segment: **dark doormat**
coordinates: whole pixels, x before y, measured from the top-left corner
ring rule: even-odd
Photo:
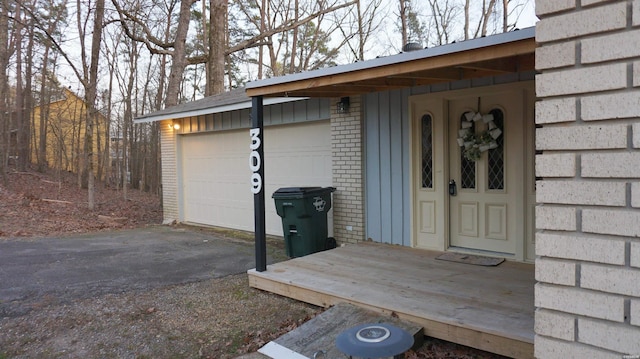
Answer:
[[[503,258],[488,257],[461,253],[447,252],[436,257],[436,259],[441,260],[462,263],[475,265],[486,266],[496,266],[500,264],[506,260]]]

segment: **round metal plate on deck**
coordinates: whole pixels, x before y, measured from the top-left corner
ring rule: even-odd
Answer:
[[[344,354],[355,357],[372,359],[377,358],[384,358],[401,354],[410,349],[414,342],[413,336],[404,330],[386,323],[370,323],[356,326],[346,330],[339,334],[336,340],[336,347]]]
[[[380,326],[374,325],[376,326],[367,326],[359,330],[356,334],[356,338],[362,342],[371,343],[378,343],[383,341],[390,336],[390,332],[387,328]]]

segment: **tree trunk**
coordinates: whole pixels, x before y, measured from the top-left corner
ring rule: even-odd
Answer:
[[[16,155],[16,167],[18,171],[25,171],[27,162],[25,155],[28,151],[28,126],[24,123],[29,121],[24,116],[24,93],[22,71],[23,58],[22,55],[22,40],[23,22],[21,18],[21,5],[18,1],[16,4],[15,17],[17,21],[15,21],[15,38],[16,74],[15,115],[15,122],[17,126],[17,130],[16,143],[17,147],[14,155]]]
[[[208,35],[209,37],[209,29],[207,21],[206,11],[207,7],[207,1],[202,0],[202,5],[202,43],[203,49],[207,48],[209,44]],[[205,73],[205,78],[209,78],[208,73],[209,69],[206,63],[204,67]],[[209,97],[209,87],[205,85],[205,91],[204,95]]]
[[[228,0],[210,0],[210,24],[209,45],[208,74],[209,78],[207,82],[208,92],[211,95],[219,94],[224,92],[225,57],[226,47],[225,35],[226,33],[226,19],[228,4]]]
[[[298,27],[295,27],[293,30],[291,47],[291,51],[289,73],[291,74],[296,72],[296,65],[295,67],[296,59],[297,48],[298,38]],[[299,0],[295,0],[294,11],[294,22],[299,22]]]
[[[363,22],[364,22],[361,6],[361,0],[358,0],[356,4],[357,4],[357,9],[358,29],[358,33],[357,35],[359,39],[358,46],[358,53],[357,57],[358,61],[364,61],[364,51],[366,36],[364,32],[364,26]]]
[[[259,47],[258,62],[257,79],[263,79],[264,54],[264,46],[260,45]],[[267,0],[262,0],[260,11],[260,33],[264,33],[266,26],[265,20],[267,15],[266,12]]]
[[[406,0],[399,0],[400,6],[400,11],[401,31],[402,41],[401,45],[404,46],[408,41],[408,36],[407,15]]]
[[[47,135],[47,126],[50,93],[47,88],[48,76],[47,78],[48,66],[48,57],[50,49],[50,45],[46,43],[43,58],[42,72],[41,76],[40,97],[39,130],[38,137],[37,162],[37,170],[40,172],[44,172],[46,168]]]
[[[465,0],[464,11],[464,20],[465,18],[464,27],[464,40],[468,40],[469,39],[469,35],[470,15],[469,9],[470,5],[470,0]]]
[[[96,108],[97,114],[94,120],[95,134],[95,140],[96,146],[95,146],[97,158],[94,156],[94,162],[97,166],[96,171],[96,177],[99,182],[102,178],[103,174],[103,168],[104,162],[103,164],[102,147],[102,130],[98,111]]]
[[[9,45],[8,47],[9,31],[8,23],[9,15],[8,2],[3,0],[0,4],[0,175],[2,178],[2,182],[6,184],[8,180],[6,172],[6,167],[8,156],[9,140],[9,124],[10,120],[8,104],[8,82],[7,71],[9,60]]]
[[[26,56],[25,83],[23,94],[24,94],[24,126],[25,124],[24,133],[25,138],[23,140],[26,144],[24,153],[20,153],[19,156],[24,157],[26,165],[31,162],[31,139],[32,127],[33,99],[32,87],[33,65],[33,52],[35,32],[33,24],[30,24],[28,32],[29,36],[27,46]]]
[[[165,102],[165,107],[170,107],[178,104],[180,85],[182,81],[184,70],[187,64],[186,53],[186,48],[185,44],[191,16],[191,6],[196,0],[185,0],[181,2],[178,22],[175,35],[174,50],[172,58],[172,63],[168,81]]]
[[[486,12],[484,6],[484,0],[483,3],[483,11],[481,21],[480,23],[482,24],[480,36],[482,37],[486,36],[488,23],[490,19],[493,9],[495,8],[496,0],[489,0],[489,4],[486,8]]]
[[[109,185],[112,173],[111,143],[111,118],[113,95],[113,87],[114,71],[110,71],[107,94],[106,115],[106,137],[104,149],[105,167],[105,186]]]
[[[508,16],[509,12],[508,10],[509,0],[504,0],[502,1],[503,5],[503,32],[507,32],[508,30]]]
[[[95,208],[95,199],[94,168],[93,145],[94,125],[98,118],[99,114],[96,107],[98,72],[98,65],[102,35],[102,31],[105,7],[105,0],[97,0],[96,5],[93,26],[93,30],[91,50],[91,61],[89,71],[89,83],[85,85],[86,95],[85,93],[88,110],[85,131],[85,148],[87,155],[88,193],[88,206],[91,211]]]

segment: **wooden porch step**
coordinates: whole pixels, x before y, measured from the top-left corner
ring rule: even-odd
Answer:
[[[282,359],[276,353],[288,350],[308,358],[313,358],[315,353],[322,351],[326,352],[322,358],[341,358],[346,356],[338,350],[335,343],[337,336],[344,331],[360,324],[377,323],[388,323],[404,330],[413,335],[414,339],[413,350],[423,345],[424,337],[423,328],[416,324],[379,313],[366,310],[347,303],[340,303],[330,308],[292,331],[269,343],[260,349],[259,353],[271,358]]]
[[[496,267],[488,267],[443,261],[434,259],[441,253],[381,244],[364,242],[314,254],[270,265],[265,272],[249,271],[249,283],[253,287],[323,307],[346,303],[385,315],[389,315],[418,324],[424,328],[425,335],[514,358],[533,358],[534,320],[533,290],[535,282],[533,264],[506,262]]]

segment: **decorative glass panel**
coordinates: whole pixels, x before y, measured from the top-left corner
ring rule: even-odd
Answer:
[[[461,167],[460,171],[461,177],[461,185],[460,183],[462,189],[476,189],[476,162],[467,159],[464,155],[464,148],[461,148],[460,154],[461,162]],[[470,133],[475,133],[475,122],[471,121],[472,125],[468,130],[472,132]],[[465,121],[464,114],[461,117],[460,122]]]
[[[422,129],[421,133],[422,155],[422,188],[433,188],[433,154],[432,117],[429,115],[423,115],[421,122]]]
[[[504,125],[504,115],[502,111],[498,109],[495,109],[489,112],[494,116],[494,122],[497,127],[502,130],[502,135],[496,139],[498,146],[494,149],[488,150],[488,190],[504,190],[505,178],[504,153],[504,140],[506,135]]]

